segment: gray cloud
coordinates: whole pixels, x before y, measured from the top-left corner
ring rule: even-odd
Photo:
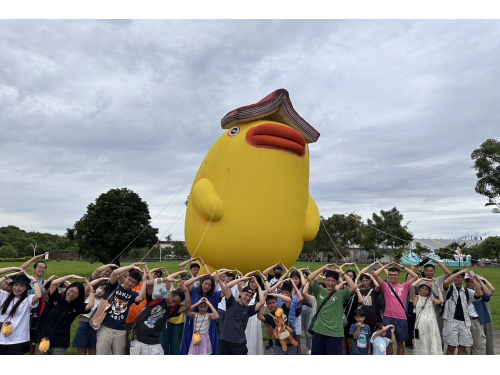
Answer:
[[[153,218],[197,171],[206,152],[221,134],[220,119],[231,109],[256,102],[277,88],[287,88],[297,111],[323,134],[311,147],[311,191],[323,215],[354,211],[366,218],[372,213],[395,206],[403,212],[414,235],[458,238],[464,235],[499,235],[498,220],[484,205],[485,199],[474,192],[475,176],[469,154],[487,138],[500,138],[499,119],[500,22],[496,21],[364,21],[336,20],[278,21],[226,20],[209,21],[159,20],[125,21],[34,21],[1,20],[0,27],[0,225],[14,224],[24,229],[62,233],[84,214],[86,206],[108,189],[128,186],[148,202]],[[168,228],[189,192],[190,183],[153,223],[163,232]],[[183,219],[170,230],[176,240],[183,239]]]

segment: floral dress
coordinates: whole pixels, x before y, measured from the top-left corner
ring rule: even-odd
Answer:
[[[442,343],[437,321],[435,310],[432,302],[432,298],[418,296],[418,300],[416,306],[416,321],[415,328],[419,330],[419,338],[414,338],[414,355],[442,355]]]

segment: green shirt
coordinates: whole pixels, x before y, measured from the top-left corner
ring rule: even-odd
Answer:
[[[323,335],[333,337],[344,337],[343,316],[343,305],[350,297],[349,289],[343,289],[334,293],[330,300],[325,303],[318,316],[313,327],[314,332]],[[317,310],[326,298],[331,294],[324,288],[323,288],[316,283],[314,283],[312,289],[313,296],[316,298],[317,304]]]

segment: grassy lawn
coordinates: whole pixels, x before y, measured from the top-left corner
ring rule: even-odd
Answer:
[[[60,277],[70,274],[73,274],[85,277],[89,279],[93,271],[102,264],[98,263],[92,264],[82,261],[49,261],[47,264],[47,270],[45,276],[47,278],[52,275],[56,275]],[[474,268],[474,271],[489,280],[495,288],[500,286],[500,268]],[[500,331],[500,298],[492,298],[490,304],[493,322],[493,328]],[[170,273],[178,271],[178,262],[170,262],[166,261],[162,262],[149,263],[149,268],[165,267]],[[314,262],[305,262],[299,261],[294,264],[295,267],[300,268],[309,267],[312,272],[324,265],[324,263]],[[6,262],[7,263],[0,263],[0,268],[11,267],[19,267],[19,264]],[[74,337],[78,323],[77,318],[72,325],[71,338]],[[441,276],[444,272],[437,266],[436,273],[436,277]],[[76,354],[76,349],[70,347],[67,354]],[[407,274],[403,271],[399,282],[403,282]],[[361,269],[366,265],[357,265]],[[131,263],[123,263],[122,266],[128,265]]]

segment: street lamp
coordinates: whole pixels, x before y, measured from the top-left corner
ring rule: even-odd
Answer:
[[[34,253],[34,258],[36,255],[36,250],[37,244],[34,245],[34,246],[31,244],[30,244],[33,249]]]
[[[500,213],[500,205],[497,203],[495,198],[490,198],[490,202],[485,204],[485,206],[490,206],[492,205],[497,206],[492,209],[493,214],[494,213]]]

